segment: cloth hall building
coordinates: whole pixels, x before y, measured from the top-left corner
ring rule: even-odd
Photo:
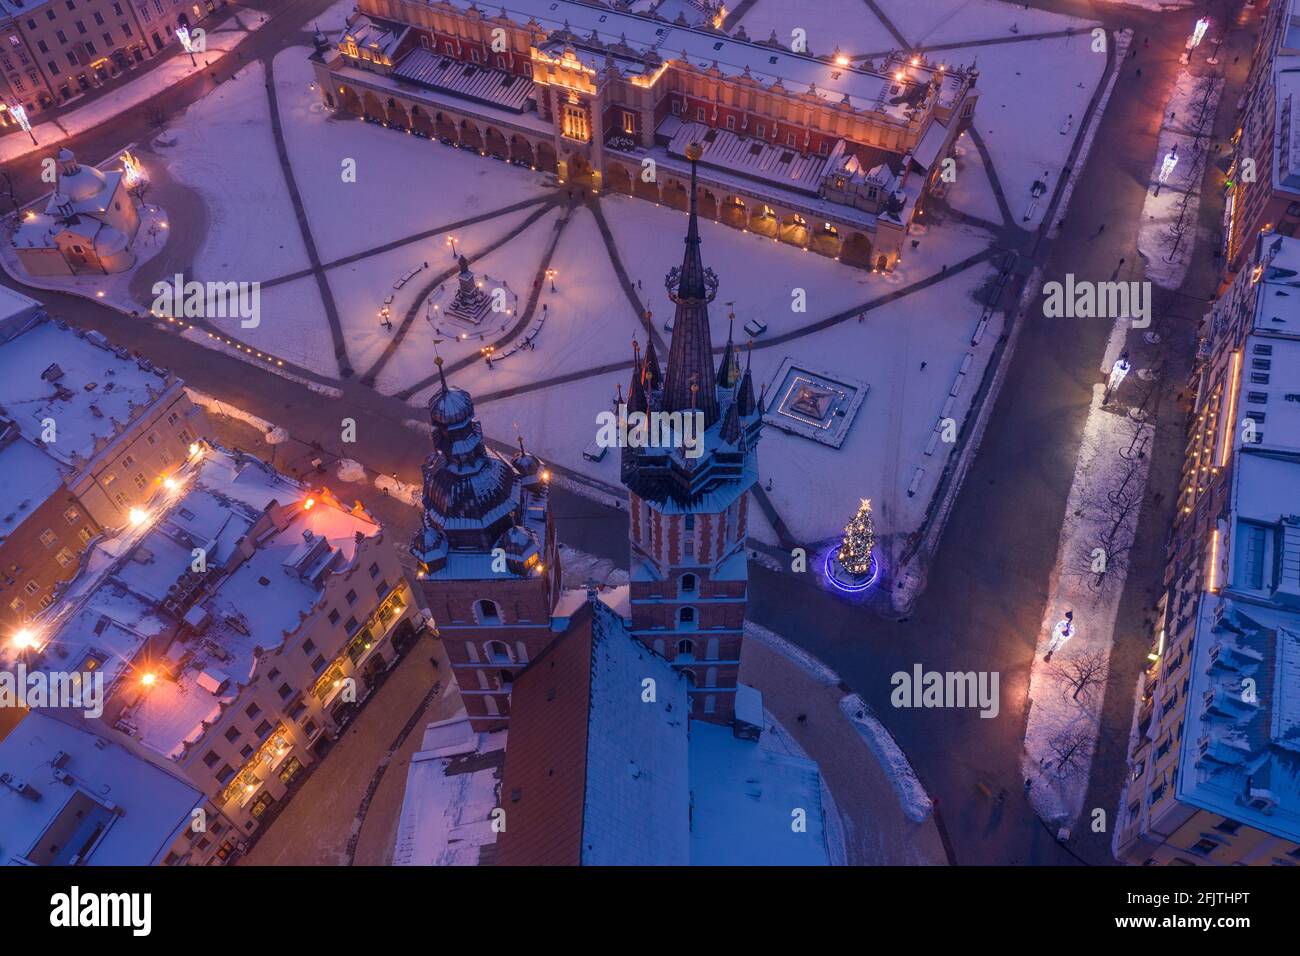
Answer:
[[[750,39],[741,28],[727,36],[704,14],[698,23],[579,0],[510,0],[497,8],[481,8],[468,0],[360,0],[357,12],[337,40],[320,39],[313,60],[322,96],[328,108],[555,175],[560,181],[630,194],[686,211],[689,174],[686,145],[702,145],[697,202],[702,216],[864,267],[892,270],[911,222],[922,210],[958,137],[971,124],[976,104],[978,71],[902,52],[859,63],[839,49],[794,53],[776,38]]]

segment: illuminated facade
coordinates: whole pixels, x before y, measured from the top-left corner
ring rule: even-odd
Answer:
[[[702,145],[696,200],[702,216],[863,267],[892,269],[910,224],[939,180],[939,169],[974,116],[977,70],[902,54],[858,65],[837,50],[795,54],[775,40],[751,41],[740,28],[730,37],[707,22],[695,26],[578,0],[512,0],[493,14],[461,0],[361,0],[357,13],[336,43],[321,42],[312,59],[325,105],[388,126],[554,174],[564,183],[629,194],[686,211],[690,173],[684,150],[691,142]]]
[[[3,81],[5,104],[22,104],[30,116],[63,103],[128,73],[175,42],[175,28],[197,23],[225,4],[223,0],[37,0],[2,0],[0,6],[0,77]],[[6,106],[0,105],[0,126],[15,125]]]
[[[1293,390],[1300,364],[1300,311],[1285,303],[1300,300],[1300,242],[1269,233],[1257,240],[1254,256],[1215,304],[1189,391],[1196,395],[1189,420],[1183,472],[1149,666],[1141,681],[1129,748],[1130,775],[1121,802],[1113,841],[1117,858],[1133,864],[1231,865],[1300,863],[1300,803],[1297,799],[1296,744],[1291,728],[1300,716],[1300,520],[1300,398]]]

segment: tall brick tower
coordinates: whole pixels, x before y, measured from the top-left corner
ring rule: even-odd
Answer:
[[[661,375],[651,337],[643,359],[637,352],[628,400],[628,412],[695,415],[704,428],[700,446],[693,450],[678,443],[623,450],[621,474],[629,493],[631,618],[633,634],[687,675],[694,718],[727,724],[733,717],[747,603],[746,537],[750,488],[758,478],[756,448],[762,423],[748,366],[741,372],[731,336],[715,370],[707,309],[719,286],[715,273],[703,266],[696,208],[698,145],[686,149],[692,164],[690,214],[683,265],[670,271],[665,282],[677,308],[667,364]]]
[[[428,404],[434,449],[423,465],[423,520],[410,549],[419,563],[419,583],[437,625],[474,730],[482,732],[508,728],[510,690],[514,677],[552,641],[551,616],[559,596],[561,576],[556,541],[549,507],[548,472],[523,446],[509,461],[486,448],[470,395],[462,389],[448,387],[439,358],[440,388]]]

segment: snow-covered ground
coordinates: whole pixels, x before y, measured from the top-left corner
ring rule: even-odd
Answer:
[[[1195,75],[1188,66],[1180,71],[1165,108],[1138,236],[1138,249],[1145,262],[1147,279],[1165,288],[1177,289],[1185,279],[1197,238],[1199,201],[1206,161],[1213,161],[1215,154],[1210,151],[1214,119],[1224,82],[1222,77]],[[1156,189],[1165,159],[1176,148],[1178,161],[1158,195]]]
[[[288,154],[354,369],[377,371],[376,388],[389,395],[417,387],[432,375],[435,350],[453,367],[453,380],[473,393],[487,435],[506,441],[523,432],[531,448],[558,465],[615,488],[618,482],[616,455],[594,464],[581,456],[596,432],[595,418],[627,383],[633,335],[645,344],[644,320],[622,288],[590,209],[547,208],[557,189],[545,176],[323,110],[304,48],[289,48],[274,60],[274,80]],[[769,496],[796,540],[810,544],[837,534],[862,497],[874,499],[881,536],[907,533],[918,527],[953,445],[926,449],[940,416],[963,419],[1004,321],[996,314],[977,347],[969,345],[983,309],[975,294],[997,271],[989,260],[869,311],[860,323],[856,314],[878,300],[986,250],[992,236],[954,221],[915,229],[895,272],[883,277],[710,221],[702,225],[704,257],[722,281],[712,312],[714,345],[724,343],[732,310],[739,344],[746,341],[741,325],[755,317],[769,326],[751,352],[757,383],[770,386],[785,359],[868,384],[869,390],[841,448],[833,449],[769,427],[760,452]],[[271,135],[263,69],[257,64],[192,107],[154,145],[173,176],[202,195],[211,220],[193,267],[198,279],[268,280],[300,273],[309,265]],[[1085,35],[961,49],[943,55],[952,63],[980,60],[982,100],[975,118],[1016,216],[1023,210],[1031,181],[1047,172],[1050,189],[1075,135],[1058,131],[1069,112],[1081,118],[1106,59],[1089,51]],[[552,246],[557,289],[543,280],[530,327],[544,319],[534,347],[502,356],[519,341],[499,343],[492,368],[479,359],[481,339],[440,337],[426,319],[429,284],[454,285],[451,234],[479,277],[505,283],[525,303]],[[661,278],[680,258],[685,219],[681,212],[610,194],[598,200],[639,303],[651,309],[663,359],[672,309]],[[263,288],[261,326],[222,328],[232,340],[331,378],[339,372],[317,279],[306,275]],[[1008,35],[1011,27],[1048,33],[1079,21],[982,0],[976,5],[938,4],[953,23],[930,22],[950,42]],[[979,153],[968,136],[960,144],[960,176],[948,194],[955,207],[992,222],[1001,220]],[[811,9],[842,36],[876,22],[866,5],[830,0]],[[770,543],[778,538],[765,516],[754,513],[753,533]],[[482,327],[487,343],[501,339],[503,322],[494,317]],[[415,319],[395,350],[387,352],[404,317],[413,311]],[[393,330],[381,324],[378,313],[388,294]],[[785,15],[763,0],[748,14]],[[948,397],[964,360],[967,370],[951,406]],[[417,408],[429,397],[427,385],[409,397]],[[414,269],[419,272],[398,290],[394,282]],[[341,174],[355,160],[355,183]]]
[[[1076,462],[1074,478],[1067,500],[1057,559],[1050,578],[1049,598],[1038,637],[1029,686],[1031,705],[1025,736],[1024,775],[1033,782],[1030,798],[1040,817],[1068,828],[1083,808],[1099,726],[1113,633],[1127,570],[1127,551],[1135,536],[1150,459],[1134,454],[1149,444],[1152,425],[1133,421],[1127,406],[1137,388],[1150,387],[1132,373],[1109,408],[1103,407],[1105,385],[1097,384]],[[1122,350],[1129,319],[1117,321],[1099,371],[1106,374]],[[1062,642],[1056,630],[1067,612],[1073,612],[1073,633]]]
[[[129,80],[116,79],[111,81],[115,86],[114,90],[81,107],[72,109],[53,120],[39,123],[32,129],[40,146],[32,145],[31,138],[19,131],[0,139],[0,161],[9,161],[31,152],[48,149],[63,139],[79,134],[111,119],[118,114],[147,100],[191,75],[216,65],[245,38],[265,24],[265,16],[256,10],[245,10],[206,35],[207,51],[195,56],[195,63],[183,52],[175,52],[164,62]]]
[[[878,6],[915,49],[944,44],[1057,32],[1073,27],[1077,29],[1090,24],[1083,20],[1000,0],[877,0]],[[1023,44],[1010,44],[1013,48]]]

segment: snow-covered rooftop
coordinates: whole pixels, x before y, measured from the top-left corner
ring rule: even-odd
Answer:
[[[58,439],[47,446],[49,453],[64,464],[73,464],[75,456],[89,460],[128,423],[156,401],[170,387],[180,387],[170,373],[130,356],[126,349],[114,348],[101,333],[73,330],[52,321],[42,321],[0,343],[0,412],[16,422],[28,440],[41,441],[48,419],[56,423]]]
[[[79,667],[91,653],[99,659],[110,696],[128,680],[150,671],[158,679],[122,716],[119,724],[160,754],[176,758],[224,704],[234,699],[253,674],[258,652],[278,648],[320,600],[326,574],[352,561],[358,536],[374,537],[381,529],[367,514],[346,509],[327,495],[314,493],[254,458],[204,444],[203,453],[190,459],[157,493],[140,524],[94,544],[82,570],[63,595],[35,625],[41,636],[44,667]],[[192,571],[195,549],[202,549],[206,570],[199,575]],[[188,634],[183,646],[173,640],[183,627]]]
[[[39,712],[12,711],[0,714],[0,864],[143,866],[157,864],[190,822],[191,810],[202,805],[203,795],[193,787],[123,747],[70,722]]]
[[[420,751],[412,755],[394,850],[393,865],[418,866],[471,866],[488,862],[497,838],[492,826],[492,813],[499,805],[499,791],[507,735],[505,731],[480,736],[471,730],[467,716],[463,715],[427,726]]]
[[[1187,698],[1189,702],[1176,783],[1178,799],[1294,842],[1300,842],[1300,614],[1244,603],[1230,598],[1207,595],[1200,605]]]
[[[55,460],[42,448],[38,447],[25,438],[14,434],[9,444],[0,444],[0,542],[9,536],[26,518],[31,512],[49,498],[62,484],[62,473]],[[0,418],[0,442],[5,441],[4,431],[8,425]]]
[[[410,51],[397,65],[392,74],[398,78],[436,89],[444,90],[470,99],[518,112],[524,112],[533,88],[532,81],[517,74],[465,62],[421,48]]]

